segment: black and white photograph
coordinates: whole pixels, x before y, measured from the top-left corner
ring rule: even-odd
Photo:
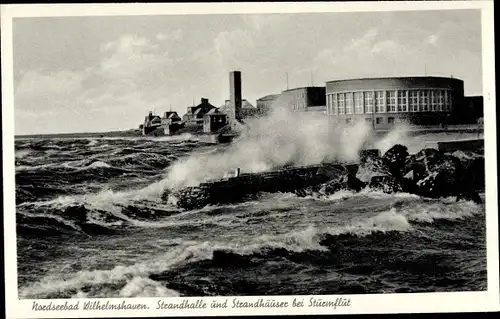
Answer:
[[[497,241],[497,225],[487,226],[488,214],[498,215],[496,199],[496,168],[487,166],[496,157],[494,84],[487,84],[485,52],[484,8],[406,10],[400,5],[398,10],[349,10],[314,12],[198,12],[191,14],[169,14],[169,10],[148,14],[79,14],[12,17],[11,22],[11,103],[2,102],[3,114],[10,107],[13,121],[4,116],[4,160],[12,169],[12,199],[3,210],[16,222],[6,243],[15,250],[14,277],[18,300],[31,300],[26,311],[37,311],[44,300],[65,299],[72,303],[86,299],[143,298],[161,298],[166,310],[170,299],[189,297],[240,297],[228,301],[231,308],[273,307],[279,296],[303,295],[303,307],[348,307],[356,295],[402,295],[462,292],[487,292],[491,287],[489,267],[499,267],[488,258],[490,237]],[[12,150],[7,154],[6,125],[11,125]]]

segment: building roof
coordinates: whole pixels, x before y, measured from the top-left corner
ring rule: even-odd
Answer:
[[[256,109],[256,107],[246,100],[244,100],[246,99],[242,100],[242,108],[252,109]]]
[[[401,79],[432,79],[451,80],[462,81],[463,83],[463,80],[453,77],[431,76],[403,76],[399,77],[375,77],[355,78],[345,79],[328,81],[325,83],[330,83],[348,81],[370,80],[380,80]]]
[[[257,101],[272,100],[276,99],[281,95],[279,94],[270,94],[268,95],[267,95],[258,99],[257,100]]]
[[[189,107],[187,108],[188,112],[186,113],[191,114],[204,114],[210,111],[211,109],[216,108],[216,107],[209,103],[209,100],[205,98],[201,98],[201,103],[196,106]]]
[[[300,87],[289,89],[282,91],[283,92],[288,92],[296,90],[307,89],[318,89],[325,88],[325,86],[307,86],[305,87]]]
[[[170,119],[171,118],[175,117],[179,117],[178,113],[174,111],[168,111],[166,112],[165,113],[165,117]]]
[[[214,107],[215,108],[210,109],[206,114],[210,114],[209,115],[213,114],[220,113],[219,109],[218,109]]]
[[[242,101],[242,108],[245,109],[258,109],[253,105],[248,101],[249,100],[244,99]],[[230,105],[230,100],[225,100],[225,104],[219,108],[221,111],[225,111]]]
[[[226,114],[219,112],[215,112],[217,113],[208,113],[204,115],[206,116],[210,116],[208,117],[215,116],[227,116]]]

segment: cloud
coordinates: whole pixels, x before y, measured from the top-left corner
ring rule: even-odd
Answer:
[[[409,72],[413,65],[407,61],[411,61],[416,55],[413,49],[404,44],[400,43],[396,38],[390,38],[385,33],[381,33],[377,28],[370,28],[357,38],[353,39],[348,45],[332,47],[322,50],[314,59],[314,63],[317,67],[315,72],[320,74],[317,76],[325,81],[346,78],[386,76],[395,75],[394,72],[398,75]]]
[[[427,40],[427,43],[435,46],[436,45],[439,38],[438,36],[434,34],[434,35],[429,36]]]
[[[148,109],[159,108],[167,103],[166,97],[175,98],[176,92],[168,92],[166,85],[175,81],[168,76],[169,70],[174,67],[174,62],[156,41],[143,37],[125,35],[101,46],[102,58],[100,62],[93,66],[80,70],[49,72],[42,70],[33,70],[25,72],[15,87],[15,100],[16,122],[19,122],[18,134],[38,132],[45,130],[49,132],[69,130],[101,130],[107,127],[111,129],[125,129],[136,127]],[[71,119],[76,116],[85,120],[70,127],[61,121],[62,115],[68,116],[68,122],[75,123]],[[40,112],[46,115],[44,119],[32,117],[33,112]]]
[[[258,32],[268,32],[274,29],[279,28],[283,26],[290,21],[290,16],[283,14],[250,14],[248,15],[243,15],[242,18],[247,27],[252,29]]]
[[[370,46],[378,35],[379,33],[378,29],[376,28],[370,28],[363,36],[357,39],[353,39],[351,44],[348,45],[345,49],[346,52],[356,51],[359,50],[363,50]]]
[[[98,71],[99,74],[107,78],[116,79],[114,78],[122,79],[127,78],[128,80],[137,79],[147,80],[153,73],[161,75],[165,73],[157,71],[167,69],[173,65],[174,61],[168,56],[168,52],[162,50],[158,44],[152,42],[146,38],[142,38],[126,35],[116,41],[106,44],[104,53],[111,53],[101,61]]]
[[[396,41],[392,40],[385,40],[373,44],[371,47],[371,53],[376,54],[388,56],[407,56],[412,53],[406,46],[401,44]]]
[[[39,42],[33,40],[33,25],[17,38],[15,73],[16,133],[71,130],[106,130],[136,127],[148,110],[165,111],[171,104],[173,109],[183,114],[193,98],[208,97],[214,105],[222,104],[228,96],[228,70],[239,70],[243,72],[243,93],[245,98],[251,101],[270,93],[277,93],[286,88],[286,73],[288,73],[290,87],[309,85],[313,71],[315,85],[336,79],[373,76],[423,75],[425,64],[429,73],[460,77],[468,84],[473,82],[475,92],[481,89],[481,31],[479,18],[470,23],[470,16],[451,13],[443,18],[443,14],[417,13],[396,14],[364,13],[354,20],[354,15],[334,14],[256,14],[200,17],[165,21],[156,24],[143,19],[133,27],[134,17],[125,27],[122,19],[104,33],[100,24],[93,24],[94,35],[89,30],[90,22],[81,25],[68,19],[76,31],[51,34],[48,27],[41,33]],[[32,43],[39,43],[41,53],[33,54]],[[351,22],[349,31],[343,27]],[[67,43],[76,43],[69,48]],[[63,115],[69,118],[63,122]]]
[[[156,35],[156,39],[159,41],[178,41],[184,38],[184,33],[182,29],[178,29],[171,32],[165,33],[159,33]]]
[[[42,74],[37,71],[32,70],[24,73],[20,83],[16,88],[15,92],[20,95],[31,96],[38,96],[46,94],[58,93],[62,95],[72,94],[82,88],[82,82],[86,76],[84,72],[74,73],[76,72],[64,71],[54,72],[46,74]]]
[[[238,28],[237,30],[220,32],[214,40],[214,43],[220,64],[227,69],[237,69],[246,68],[255,62],[254,58],[255,50],[255,36],[250,32]]]

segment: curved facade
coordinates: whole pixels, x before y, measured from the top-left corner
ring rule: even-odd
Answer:
[[[399,77],[397,78],[375,78],[332,81],[326,83],[326,94],[327,114],[347,123],[363,120],[371,123],[375,129],[388,129],[398,122],[404,121],[419,125],[441,125],[453,122],[454,114],[459,114],[464,101],[464,85],[462,80],[452,78],[436,77]]]

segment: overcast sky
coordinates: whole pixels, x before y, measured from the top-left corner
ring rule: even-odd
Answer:
[[[444,11],[255,15],[207,15],[99,17],[15,18],[13,24],[15,108],[15,134],[106,131],[136,128],[150,109],[159,113],[172,109],[183,115],[194,99],[196,104],[205,96],[216,106],[221,106],[229,94],[229,70],[242,70],[243,97],[255,105],[255,100],[261,96],[282,91],[286,86],[286,71],[289,75],[289,86],[324,85],[325,81],[358,77],[423,75],[452,76],[465,80],[465,93],[473,96],[482,92],[480,11],[476,10],[461,11]]]

